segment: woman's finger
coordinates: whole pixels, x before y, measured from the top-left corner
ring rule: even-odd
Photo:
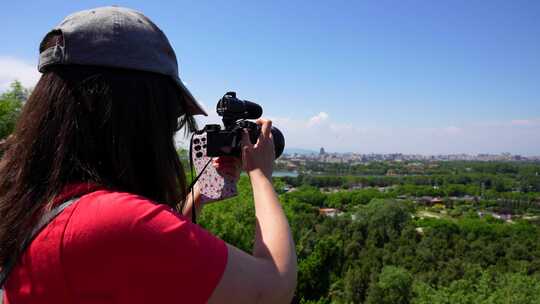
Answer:
[[[245,150],[246,148],[251,149],[253,146],[249,137],[249,135],[248,131],[244,129],[243,131],[241,140],[242,150]]]
[[[257,125],[258,123],[261,127],[261,137],[269,138],[270,134],[271,134],[272,122],[271,120],[264,119],[261,119],[257,120]]]

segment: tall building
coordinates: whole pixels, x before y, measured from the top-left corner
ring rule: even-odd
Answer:
[[[320,149],[320,153],[318,154],[322,155],[326,154],[324,149],[322,146]]]

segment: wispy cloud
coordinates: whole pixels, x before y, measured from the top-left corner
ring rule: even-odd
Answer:
[[[329,151],[336,151],[343,152],[348,151],[368,153],[373,152],[387,153],[392,152],[431,154],[446,153],[493,153],[508,152],[529,155],[540,155],[540,119],[518,119],[486,124],[481,123],[432,127],[411,127],[407,126],[397,127],[365,127],[360,123],[356,124],[336,122],[328,113],[322,112],[306,119],[297,119],[289,117],[273,117],[274,125],[282,129],[289,147],[305,148],[315,150],[323,146]]]
[[[39,80],[40,74],[37,70],[36,65],[14,57],[4,56],[0,56],[0,92],[6,90],[13,81],[16,80],[20,81],[25,87],[33,87],[37,82]]]
[[[540,119],[518,119],[510,121],[512,122],[509,123],[514,126],[535,126],[540,125]]]
[[[324,122],[328,119],[328,114],[325,112],[320,112],[320,113],[310,118],[307,125],[310,126],[318,125]]]
[[[463,131],[463,129],[455,126],[449,126],[442,129],[445,134],[450,135],[458,135],[462,133]]]
[[[522,118],[511,120],[495,122],[478,122],[460,125],[443,125],[436,127],[388,127],[382,126],[368,127],[358,123],[345,123],[336,121],[329,113],[323,111],[304,118],[288,117],[268,117],[273,120],[273,125],[279,128],[284,133],[287,147],[302,148],[317,150],[322,147],[331,152],[388,153],[394,152],[428,154],[469,153],[496,153],[507,152],[526,155],[540,155],[540,119],[534,118]],[[200,128],[209,123],[220,123],[222,118],[209,111],[210,117],[198,117]],[[177,143],[181,146],[187,147],[188,139],[177,136]]]

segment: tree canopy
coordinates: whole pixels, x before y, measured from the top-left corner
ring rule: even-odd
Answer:
[[[20,114],[23,103],[25,102],[29,95],[29,90],[23,87],[19,81],[15,81],[11,84],[9,89],[0,95],[0,140],[7,138],[12,132],[15,126],[17,120]]]

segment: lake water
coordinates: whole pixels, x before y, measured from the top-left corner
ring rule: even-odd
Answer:
[[[298,176],[298,172],[294,171],[274,171],[272,175],[274,177],[296,177]]]
[[[273,171],[272,177],[296,177],[299,175],[298,172],[294,171]],[[247,176],[247,173],[243,171],[241,173],[242,176]]]

